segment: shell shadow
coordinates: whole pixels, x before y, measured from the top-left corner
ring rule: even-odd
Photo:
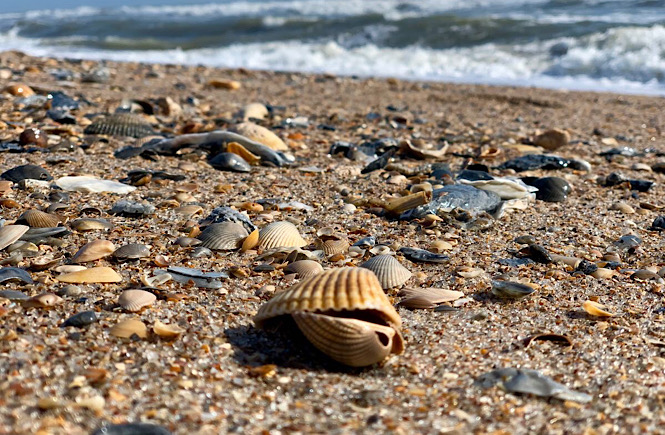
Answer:
[[[252,325],[245,325],[225,329],[224,334],[234,350],[233,357],[239,365],[254,367],[273,363],[279,367],[287,368],[304,369],[310,371],[322,371],[352,374],[367,371],[369,368],[360,368],[348,367],[332,360],[317,349],[302,335],[293,322],[288,322],[280,326],[279,330],[265,330],[257,328]]]

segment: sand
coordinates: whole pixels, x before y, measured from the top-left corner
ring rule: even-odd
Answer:
[[[636,269],[664,267],[662,233],[648,230],[663,206],[663,175],[649,168],[663,158],[653,154],[607,160],[598,153],[614,146],[664,149],[665,99],[653,97],[448,84],[165,65],[105,63],[111,78],[101,83],[81,81],[80,75],[101,67],[97,62],[42,59],[11,52],[0,54],[0,89],[11,83],[26,83],[40,95],[58,90],[87,103],[72,113],[77,124],[58,127],[41,108],[24,108],[7,92],[0,97],[0,140],[13,142],[27,126],[48,130],[50,144],[70,142],[72,152],[1,153],[2,171],[26,163],[41,165],[55,177],[85,174],[117,181],[136,168],[185,175],[184,181],[153,180],[126,195],[73,193],[68,207],[57,212],[70,221],[84,215],[107,218],[115,226],[110,232],[72,232],[57,246],[40,245],[38,255],[69,258],[84,244],[95,239],[151,245],[151,256],[138,261],[119,263],[107,257],[89,265],[110,266],[124,278],[118,284],[79,284],[80,293],[49,309],[24,307],[18,302],[0,299],[7,312],[0,319],[0,433],[86,434],[106,423],[145,422],[160,425],[175,433],[658,433],[665,427],[665,317],[662,280],[638,281],[630,277]],[[450,242],[448,264],[417,264],[397,256],[414,274],[407,286],[439,287],[463,292],[468,299],[455,311],[411,310],[399,307],[407,350],[367,369],[350,369],[331,361],[299,336],[255,329],[252,318],[262,303],[294,282],[280,270],[254,272],[257,252],[217,252],[208,257],[191,259],[192,249],[173,242],[189,234],[199,220],[221,205],[251,208],[248,214],[256,226],[287,219],[295,223],[306,240],[313,243],[317,230],[331,225],[354,242],[371,234],[394,251],[402,246],[428,248],[436,239]],[[373,214],[368,200],[395,198],[419,178],[400,182],[391,171],[360,172],[366,163],[326,154],[335,141],[361,142],[380,138],[421,138],[427,143],[450,145],[444,160],[455,170],[472,160],[492,167],[521,153],[519,146],[551,127],[569,131],[571,142],[555,151],[559,156],[588,160],[593,170],[535,170],[526,174],[563,176],[574,190],[564,203],[535,202],[524,210],[510,211],[482,231],[466,230],[452,219],[426,226]],[[112,152],[135,142],[130,138],[83,135],[92,115],[113,112],[124,98],[152,102],[168,96],[184,109],[181,115],[144,115],[162,135],[227,128],[235,123],[235,115],[246,103],[259,102],[273,106],[272,116],[262,123],[285,140],[297,162],[288,168],[255,166],[250,174],[216,171],[195,148],[175,156],[115,159]],[[623,234],[637,234],[644,242],[632,251],[617,249],[623,263],[609,280],[571,272],[572,268],[561,263],[506,266],[497,261],[515,258],[516,236],[529,235],[550,252],[597,262]],[[141,276],[164,268],[163,263],[219,271],[240,270],[215,291],[169,281],[161,286],[156,303],[135,315],[114,306],[123,289],[141,287]],[[502,366],[537,370],[570,388],[593,396],[589,404],[508,393],[497,387],[482,389],[473,382],[481,375]],[[186,331],[171,342],[151,333],[144,339],[120,339],[109,334],[113,324],[137,316],[151,329],[156,321],[178,325]],[[3,194],[2,217],[10,224],[26,209],[48,207],[48,189],[14,189]],[[505,302],[490,295],[490,281],[498,277],[534,283],[538,291],[523,300]],[[46,292],[56,293],[64,287],[53,270],[30,272],[36,284],[4,283],[4,289],[20,290],[31,296]],[[106,213],[118,199],[147,200],[157,208],[154,215],[137,219]],[[600,187],[596,178],[619,171],[629,178],[656,181],[646,193],[631,192],[626,186]],[[83,329],[59,327],[66,318],[83,310],[95,310],[101,320]],[[525,349],[524,339],[540,331],[567,335],[573,347],[538,341]],[[586,315],[581,304],[590,299],[602,302],[616,317],[600,318]],[[280,208],[264,201],[263,212],[242,203],[264,200],[299,201],[314,209]],[[323,263],[325,268],[359,264],[363,259],[349,255]],[[236,80],[241,87],[234,90],[208,86],[212,79]],[[201,206],[200,215],[178,214],[176,207],[192,202]],[[68,80],[58,80],[49,72],[57,68],[76,73]],[[633,207],[634,214],[610,209],[620,200]],[[462,267],[480,270],[475,278],[459,276]],[[404,159],[399,163],[412,168],[427,162]],[[345,203],[358,204],[354,214],[345,213]],[[28,267],[36,258],[26,258],[15,265]],[[397,302],[397,288],[387,292]]]

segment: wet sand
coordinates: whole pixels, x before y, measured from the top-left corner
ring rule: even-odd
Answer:
[[[41,165],[55,177],[84,174],[117,181],[136,168],[185,175],[184,181],[153,180],[127,195],[72,193],[68,207],[57,212],[71,221],[85,214],[109,219],[115,227],[108,232],[71,232],[60,246],[39,245],[39,255],[63,256],[62,264],[89,240],[106,239],[117,245],[143,243],[151,246],[151,257],[121,264],[105,258],[95,264],[114,268],[124,279],[118,284],[80,284],[80,293],[47,310],[0,299],[7,312],[0,319],[0,433],[88,434],[105,423],[150,422],[176,433],[658,433],[665,425],[665,317],[662,280],[638,281],[631,278],[633,270],[664,267],[662,233],[648,230],[664,205],[663,174],[649,170],[661,158],[653,154],[607,160],[598,153],[614,146],[664,150],[665,99],[652,97],[400,81],[165,65],[107,63],[108,81],[87,83],[79,77],[101,66],[95,62],[32,58],[16,53],[0,53],[0,89],[11,83],[26,83],[39,94],[58,91],[88,103],[72,112],[77,124],[60,126],[46,116],[45,108],[26,109],[8,92],[0,96],[0,141],[15,141],[27,126],[50,132],[49,145],[69,141],[71,151],[0,154],[2,171],[27,163]],[[450,263],[428,265],[397,258],[414,273],[408,286],[439,287],[463,292],[469,300],[454,311],[410,310],[400,307],[406,351],[367,369],[349,369],[329,360],[300,337],[255,329],[251,318],[272,292],[293,285],[280,269],[255,273],[256,252],[216,252],[210,257],[191,259],[192,248],[174,245],[216,207],[265,200],[299,201],[314,208],[309,211],[264,204],[264,211],[247,211],[253,223],[261,228],[272,220],[292,220],[309,243],[320,229],[332,225],[353,242],[370,235],[395,250],[402,246],[428,248],[436,239],[450,242]],[[364,200],[394,198],[420,178],[392,185],[396,172],[381,170],[361,175],[365,163],[327,154],[334,141],[360,142],[382,138],[422,138],[426,143],[451,144],[443,160],[455,170],[472,161],[492,167],[523,152],[518,145],[550,127],[568,130],[572,141],[555,152],[562,157],[585,159],[593,170],[535,170],[522,175],[565,177],[574,190],[564,203],[532,202],[527,209],[509,212],[482,231],[467,230],[448,219],[430,226],[375,215]],[[263,124],[284,139],[297,162],[286,168],[255,166],[250,174],[215,171],[196,150],[182,150],[179,156],[115,158],[113,152],[135,142],[130,138],[83,135],[91,115],[113,112],[125,98],[153,103],[168,96],[184,109],[181,115],[143,115],[163,135],[228,128],[236,122],[235,115],[246,103],[261,102],[274,108]],[[160,255],[172,265],[221,271],[236,267],[245,272],[226,280],[221,289],[209,290],[168,281],[152,306],[135,315],[113,306],[122,289],[142,287],[141,276],[162,268]],[[623,262],[612,279],[597,279],[559,263],[506,266],[498,260],[515,258],[517,236],[530,235],[549,252],[597,261],[625,234],[639,235],[643,244],[631,251],[617,250]],[[478,388],[474,379],[501,366],[534,369],[594,398],[584,404]],[[108,334],[113,324],[137,316],[151,329],[156,320],[181,326],[186,332],[171,342],[150,333],[146,339],[121,339]],[[2,207],[2,218],[11,223],[27,209],[48,207],[48,189],[13,189],[1,198],[15,200],[16,208]],[[524,299],[508,303],[490,296],[490,280],[500,277],[534,283],[538,291]],[[63,289],[53,270],[30,272],[36,284],[4,283],[4,289],[20,290],[31,296]],[[147,200],[157,208],[153,216],[136,218],[108,215],[111,205],[120,199]],[[596,180],[613,172],[657,182],[648,192],[637,193],[622,185],[603,188]],[[572,348],[546,342],[524,347],[523,339],[541,331],[562,334],[573,340]],[[59,327],[66,318],[84,310],[95,310],[101,320],[83,329]],[[599,318],[586,315],[581,304],[588,299],[601,301],[616,317]],[[211,79],[236,80],[241,88],[232,90],[209,86]],[[347,255],[323,266],[359,265],[362,259]],[[201,205],[201,214],[181,215],[175,208],[188,203]],[[480,270],[478,277],[464,278],[458,273],[463,266]],[[610,209],[619,200],[632,206],[634,214]],[[55,68],[73,72],[66,80],[55,80]],[[349,201],[359,205],[352,215],[343,211]],[[414,168],[427,162],[403,159],[403,164]],[[35,258],[27,258],[16,265],[27,268]],[[397,303],[396,288],[387,292]]]

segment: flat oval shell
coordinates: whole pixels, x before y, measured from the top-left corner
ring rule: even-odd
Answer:
[[[247,138],[260,143],[276,151],[288,151],[287,145],[273,132],[266,128],[251,122],[244,122],[235,126],[235,131],[239,134]]]
[[[321,351],[335,360],[349,366],[361,367],[380,362],[386,358],[392,352],[400,354],[403,350],[403,344],[398,331],[391,327],[355,319],[334,317],[317,313],[299,312],[293,314],[293,318],[300,329],[310,342]]]
[[[80,218],[82,219],[77,219],[70,222],[71,227],[75,230],[80,232],[98,230],[110,230],[113,226],[108,220],[104,219]]]
[[[212,224],[205,228],[201,234],[197,238],[202,241],[201,246],[211,249],[222,250],[234,250],[240,248],[244,240],[247,238],[248,234],[243,225],[235,222],[221,222],[223,223]]]
[[[152,305],[156,300],[156,296],[152,293],[147,291],[136,289],[129,289],[131,290],[126,290],[121,293],[118,299],[118,304],[125,310],[133,312],[138,311],[145,307]]]
[[[261,103],[256,102],[245,105],[241,111],[241,115],[244,121],[250,120],[251,118],[258,119],[265,119],[269,114],[267,107]]]
[[[289,222],[285,221],[278,221],[270,224],[260,230],[258,244],[260,248],[267,249],[282,247],[295,247],[299,248],[308,244],[300,235],[296,226]]]
[[[297,274],[298,278],[304,279],[317,274],[323,272],[323,267],[318,262],[311,260],[299,260],[289,264],[284,270],[285,273],[293,273]]]
[[[116,248],[114,244],[107,240],[94,240],[81,247],[71,259],[71,263],[84,263],[94,261],[110,255],[114,252]]]
[[[15,242],[28,231],[29,227],[25,225],[6,225],[0,229],[0,251]]]
[[[40,308],[49,308],[62,303],[63,299],[56,295],[51,293],[45,293],[32,297],[28,299],[23,302],[23,306],[27,307]]]
[[[464,296],[463,292],[438,288],[404,288],[400,291],[399,295],[405,298],[398,304],[411,309],[422,309],[433,308],[437,305],[446,302],[454,301]]]
[[[135,335],[141,338],[146,338],[148,334],[147,328],[145,324],[139,320],[134,318],[121,321],[112,327],[110,331],[109,331],[111,335],[122,338],[129,338]]]
[[[511,299],[519,299],[527,296],[533,293],[535,289],[528,285],[516,282],[495,280],[496,281],[492,281],[492,292],[496,297]]]
[[[399,263],[399,261],[390,255],[376,255],[359,266],[371,270],[376,275],[384,289],[392,288],[402,285],[411,278],[412,274],[409,270]]]
[[[0,269],[0,283],[7,281],[17,280],[27,284],[32,284],[33,281],[29,273],[23,269],[16,267],[4,267]]]
[[[261,306],[253,321],[260,327],[266,320],[283,315],[289,315],[295,312],[334,312],[357,311],[370,312],[397,328],[401,327],[401,319],[385,294],[375,274],[366,269],[350,267],[343,267],[322,272],[304,280],[285,291],[278,293],[270,300]]]
[[[67,273],[56,277],[57,280],[61,282],[72,283],[108,283],[121,282],[122,278],[119,274],[109,267],[95,267],[79,271]]]
[[[44,212],[39,210],[32,209],[26,211],[17,218],[16,223],[19,224],[24,224],[34,228],[44,228],[57,227],[62,221],[60,217],[49,213]]]
[[[136,259],[148,257],[150,256],[150,247],[146,245],[138,243],[132,243],[121,246],[113,252],[113,256],[117,259],[122,260]]]

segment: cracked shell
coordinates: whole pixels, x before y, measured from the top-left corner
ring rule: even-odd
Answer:
[[[270,224],[260,230],[259,237],[258,246],[264,249],[268,249],[280,247],[295,247],[299,248],[308,244],[300,235],[296,226],[289,222],[285,221],[278,221]]]
[[[156,296],[150,292],[138,289],[129,289],[131,290],[126,290],[121,293],[118,299],[118,304],[127,311],[134,312],[139,311],[143,308],[152,305],[156,300]]]
[[[204,229],[202,233],[197,238],[202,241],[201,246],[211,249],[220,250],[234,250],[241,247],[248,234],[243,225],[233,222],[223,222],[210,225]]]
[[[360,265],[360,267],[371,270],[376,275],[384,289],[400,286],[409,280],[412,274],[408,269],[399,263],[399,261],[390,255],[376,255]]]

